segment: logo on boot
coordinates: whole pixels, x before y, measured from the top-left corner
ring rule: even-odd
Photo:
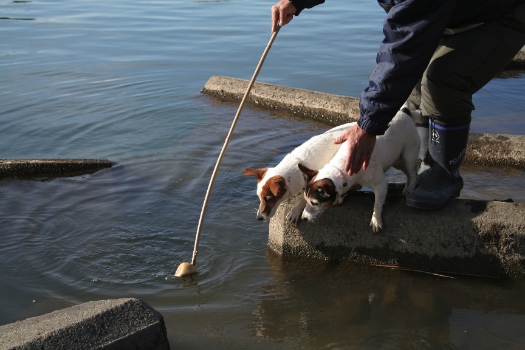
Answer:
[[[458,156],[454,158],[449,161],[449,165],[454,165],[462,161],[466,153],[466,148],[462,150]]]
[[[439,143],[439,134],[436,129],[433,128],[432,130],[431,137],[431,141],[435,143]]]

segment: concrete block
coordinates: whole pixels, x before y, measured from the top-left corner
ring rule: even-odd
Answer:
[[[13,159],[15,160],[0,159],[0,178],[22,178],[26,179],[37,178],[61,177],[66,176],[76,176],[86,174],[90,174],[102,169],[112,167],[113,163],[107,160],[101,159]]]
[[[270,84],[255,81],[247,100],[261,107],[271,109],[277,109],[324,122],[330,125],[338,125],[357,120],[359,116],[359,99],[351,97],[331,94]],[[249,81],[235,78],[220,76],[212,76],[205,85],[201,92],[223,99],[230,100],[240,100],[246,91]]]
[[[269,225],[269,247],[283,257],[303,257],[335,261],[346,260],[361,264],[389,265],[443,273],[520,278],[525,278],[525,204],[490,201],[455,199],[441,210],[429,211],[420,210],[406,206],[404,199],[400,195],[389,194],[385,203],[383,215],[384,228],[379,234],[374,234],[369,226],[374,203],[373,192],[357,192],[347,196],[343,205],[330,208],[321,215],[316,223],[302,222],[295,226],[286,222],[285,215],[298,200],[297,196],[281,204]]]
[[[257,82],[256,81],[247,100],[263,108],[276,109],[320,121],[329,125],[338,125],[358,120],[359,116],[359,99],[352,97],[336,95]],[[464,162],[468,164],[477,164],[489,166],[499,166],[503,165],[525,170],[525,136],[519,135],[508,135],[472,133],[470,137]],[[208,80],[201,92],[223,99],[232,100],[239,100],[243,97],[249,82],[245,80],[219,76],[213,76]]]
[[[161,314],[141,300],[130,298],[104,300],[89,302],[6,325],[0,327],[0,349],[74,349],[81,350],[102,349],[106,350],[115,349],[124,349],[128,350],[139,349],[169,349],[169,345],[164,320]]]

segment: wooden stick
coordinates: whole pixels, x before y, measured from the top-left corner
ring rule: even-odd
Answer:
[[[198,224],[195,241],[191,264],[194,265],[196,264],[197,249],[200,238],[201,227],[206,210],[210,194],[212,190],[215,178],[221,162],[226,150],[241,112],[245,102],[257,77],[267,55],[280,29],[278,25],[276,29],[273,33],[269,41],[250,81],[246,91],[242,99],[227,136],[214,168],[208,187],[204,200]]]

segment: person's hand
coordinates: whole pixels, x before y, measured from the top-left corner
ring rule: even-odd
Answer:
[[[290,0],[280,0],[279,2],[272,6],[271,10],[272,16],[272,33],[275,31],[278,25],[282,27],[290,22],[293,18],[294,13],[297,11],[295,7]]]
[[[357,125],[355,125],[345,130],[339,137],[335,138],[333,142],[337,144],[340,144],[348,140],[348,153],[344,170],[346,172],[351,176],[357,173],[362,169],[366,169],[368,167],[370,160],[376,141],[376,135],[369,134]]]

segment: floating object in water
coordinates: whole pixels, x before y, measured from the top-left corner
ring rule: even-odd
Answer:
[[[180,264],[175,273],[175,277],[182,277],[195,274],[198,274],[198,271],[196,267],[192,264],[187,262],[184,262]]]

